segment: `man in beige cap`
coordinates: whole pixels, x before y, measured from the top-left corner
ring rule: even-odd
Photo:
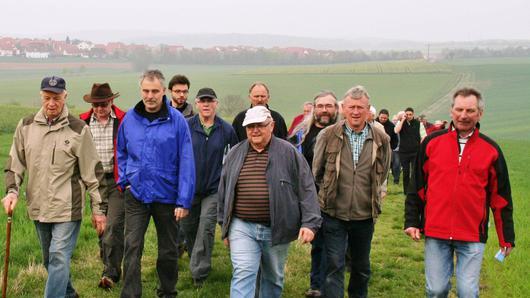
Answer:
[[[80,115],[80,118],[89,125],[98,155],[102,163],[104,172],[102,200],[106,207],[107,223],[104,234],[100,236],[100,256],[104,265],[102,276],[99,282],[99,287],[106,289],[112,288],[115,282],[119,282],[121,275],[121,266],[123,257],[124,245],[124,203],[123,195],[118,189],[116,184],[117,174],[117,161],[115,157],[115,148],[118,128],[125,114],[125,113],[113,104],[113,100],[119,96],[119,92],[113,93],[109,83],[94,83],[91,92],[83,97],[86,102],[91,104],[92,108],[88,111]]]
[[[264,106],[256,106],[247,110],[243,124],[248,138],[235,146],[227,155],[222,171],[219,186],[218,221],[222,226],[222,235],[225,245],[229,246],[233,270],[230,297],[254,297],[258,269],[261,262],[260,297],[281,297],[283,286],[284,266],[290,242],[298,238],[303,243],[310,243],[321,225],[321,219],[314,182],[309,166],[302,155],[290,143],[273,135],[274,123],[270,111]]]

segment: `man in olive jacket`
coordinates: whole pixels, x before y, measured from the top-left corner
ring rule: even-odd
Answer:
[[[323,217],[322,228],[327,266],[325,283],[322,293],[324,297],[344,297],[344,279],[346,240],[352,256],[349,266],[351,270],[348,292],[349,297],[367,297],[370,274],[370,251],[375,221],[381,211],[381,187],[386,178],[390,166],[391,152],[388,135],[382,130],[376,129],[366,120],[370,107],[369,96],[363,86],[355,86],[346,92],[343,102],[343,112],[345,119],[325,129],[318,135],[313,157],[313,173],[319,189],[318,195]]]

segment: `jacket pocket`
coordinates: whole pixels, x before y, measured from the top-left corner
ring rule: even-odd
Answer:
[[[71,152],[71,148],[62,144],[55,144],[51,153],[50,164],[51,162],[51,168],[54,173],[63,173],[67,172],[69,168],[73,167],[77,159],[75,155]]]

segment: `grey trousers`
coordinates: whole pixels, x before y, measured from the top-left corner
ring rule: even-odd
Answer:
[[[190,272],[194,280],[202,280],[207,277],[211,269],[211,259],[214,242],[217,210],[217,194],[213,194],[205,197],[195,197],[189,215],[181,221],[181,227],[185,235],[188,252],[190,256]]]
[[[157,235],[158,253],[156,264],[156,268],[159,281],[157,292],[157,297],[177,297],[176,285],[178,277],[178,248],[177,244],[178,226],[174,213],[175,205],[157,203],[145,204],[135,198],[128,189],[125,192],[125,242],[124,265],[124,279],[121,297],[142,297],[141,262],[144,246],[144,237],[148,227],[151,217],[153,217]]]
[[[120,279],[122,271],[122,263],[124,251],[124,221],[125,217],[124,204],[124,196],[118,189],[113,177],[109,176],[104,179],[105,191],[103,198],[107,203],[107,209],[106,213],[107,219],[105,230],[101,238],[101,256],[104,267],[102,275],[111,278],[114,282],[118,282]]]

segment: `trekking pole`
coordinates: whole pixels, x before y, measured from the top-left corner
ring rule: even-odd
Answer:
[[[12,211],[11,209],[8,213],[7,221],[6,234],[6,245],[4,263],[3,273],[2,294],[2,298],[6,298],[8,273],[9,262],[10,252],[10,243],[11,233],[12,215]]]

